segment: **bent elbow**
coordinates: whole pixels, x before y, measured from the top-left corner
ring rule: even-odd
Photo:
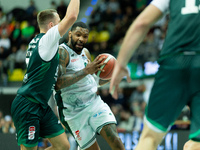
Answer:
[[[69,19],[70,22],[75,22],[77,20],[78,16],[79,15],[74,14],[71,14],[69,17],[68,15]]]
[[[55,91],[61,90],[60,89],[60,87],[56,85],[55,86]]]
[[[137,22],[135,24],[136,29],[139,30],[146,30],[150,28],[151,26],[152,25],[144,20],[137,20]]]
[[[59,84],[58,80],[57,83],[55,85],[55,90],[57,91],[61,89],[61,84]]]
[[[71,17],[72,22],[75,22],[77,20],[78,16],[75,15]]]

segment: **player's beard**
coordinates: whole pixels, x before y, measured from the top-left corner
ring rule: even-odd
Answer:
[[[77,43],[76,40],[75,42],[71,36],[71,43],[74,51],[77,52],[81,52],[84,47],[85,44],[83,43],[81,43],[83,48],[80,48],[76,47]]]

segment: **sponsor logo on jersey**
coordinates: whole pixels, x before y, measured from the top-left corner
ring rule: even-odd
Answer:
[[[35,126],[30,126],[29,129],[28,138],[29,140],[33,140],[35,137]]]
[[[75,62],[75,61],[79,60],[77,57],[76,59],[72,59],[71,62]]]
[[[82,140],[82,138],[81,138],[79,133],[81,132],[78,130],[76,131],[75,132],[75,133],[77,137],[78,140]]]
[[[107,111],[108,110],[103,110],[99,112],[92,116],[94,117],[94,118],[98,116]]]

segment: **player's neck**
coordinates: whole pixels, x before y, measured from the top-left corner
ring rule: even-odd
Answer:
[[[70,43],[68,40],[67,44],[73,51],[73,48],[71,42]]]
[[[45,28],[40,28],[40,33],[45,33],[49,30],[43,29]]]
[[[74,50],[74,49],[70,41],[68,41],[67,45],[76,53],[79,55],[80,55],[82,51],[78,51]]]
[[[41,30],[40,33],[47,33],[43,30]]]

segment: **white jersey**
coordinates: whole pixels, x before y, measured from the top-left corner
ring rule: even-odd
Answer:
[[[72,85],[69,86],[65,88],[61,89],[61,95],[64,107],[68,107],[66,108],[70,111],[73,111],[73,109],[76,113],[76,110],[79,111],[83,109],[83,108],[87,106],[93,101],[101,98],[96,94],[98,86],[96,81],[94,77],[92,77],[94,76],[89,74],[82,79]],[[83,49],[80,55],[78,54],[70,48],[65,44],[61,44],[61,46],[65,48],[68,51],[69,55],[69,61],[67,66],[66,67],[66,73],[69,74],[74,74],[74,73],[83,69],[84,69],[88,62],[87,59],[88,59]]]

